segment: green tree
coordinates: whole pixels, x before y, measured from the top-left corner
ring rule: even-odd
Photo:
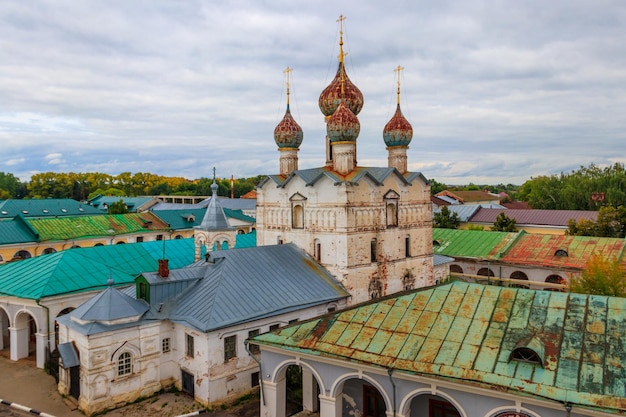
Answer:
[[[122,199],[118,201],[110,204],[108,208],[108,214],[123,214],[128,213],[128,209],[126,205]]]
[[[429,181],[431,185],[431,195],[434,195],[438,193],[447,189],[448,188],[446,184],[442,183],[439,182],[433,179],[429,179]]]
[[[449,210],[447,206],[442,206],[439,212],[435,212],[433,220],[434,224],[434,227],[441,228],[453,229],[457,229],[460,223],[460,219],[457,213]]]
[[[498,213],[498,215],[494,224],[491,228],[492,231],[516,232],[516,220],[509,218],[504,212]]]
[[[17,178],[11,173],[0,172],[0,199],[10,199],[18,197],[18,194],[21,190],[22,186],[18,178]]]
[[[622,297],[626,297],[626,283],[624,270],[619,259],[608,259],[598,254],[594,254],[587,263],[580,276],[572,278],[570,282],[570,291],[576,293]]]

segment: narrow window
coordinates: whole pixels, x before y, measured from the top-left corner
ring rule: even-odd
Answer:
[[[117,376],[123,376],[131,374],[132,370],[132,355],[128,352],[124,352],[119,356],[117,366]]]
[[[159,234],[156,236],[156,240],[159,241],[163,240],[163,235],[161,234]]]
[[[136,242],[143,242],[144,240],[143,236],[140,236],[136,237]]]
[[[139,299],[142,299],[148,302],[149,302],[148,289],[148,284],[145,282],[140,282],[138,283],[139,291]]]
[[[279,329],[280,325],[278,324],[272,324],[274,325],[270,325],[269,330],[272,331]]]
[[[397,227],[398,223],[397,218],[397,203],[398,202],[394,201],[392,202],[388,202],[386,207],[386,211],[387,227]]]
[[[224,361],[227,362],[231,359],[236,357],[236,349],[237,337],[238,336],[234,335],[233,336],[229,336],[224,338]]]
[[[405,240],[405,257],[407,258],[411,257],[411,242],[410,235],[406,235]]]
[[[259,385],[259,376],[260,376],[259,372],[253,372],[251,375],[251,387],[254,387]]]
[[[162,353],[166,353],[170,352],[170,338],[166,338],[162,339]]]
[[[370,254],[371,262],[376,262],[377,254],[377,242],[375,238],[371,240],[370,250]]]
[[[304,228],[304,215],[303,208],[301,204],[297,204],[293,206],[292,213],[292,224],[293,228],[298,229],[300,229]]]
[[[260,349],[259,345],[252,343],[249,344],[249,349],[250,353],[256,354],[260,353]],[[251,339],[260,334],[259,328],[248,332],[248,338]]]
[[[382,287],[381,282],[376,278],[374,278],[370,281],[368,290],[369,288],[370,299],[376,299],[382,296]]]
[[[191,334],[186,334],[186,356],[190,358],[194,358],[194,338]]]
[[[321,244],[319,240],[320,239],[315,239],[314,244],[314,255],[315,259],[319,262],[321,261]]]

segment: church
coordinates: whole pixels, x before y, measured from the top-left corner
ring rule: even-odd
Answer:
[[[201,224],[194,229],[195,263],[169,271],[167,259],[160,259],[158,272],[144,272],[135,279],[135,285],[121,291],[112,286],[58,320],[61,361],[59,392],[77,398],[80,410],[90,415],[127,403],[174,385],[206,406],[245,393],[262,381],[258,365],[258,346],[248,346],[243,343],[254,336],[365,301],[429,285],[444,277],[447,258],[438,256],[438,267],[433,263],[430,185],[421,173],[408,171],[407,151],[414,132],[400,109],[400,82],[396,110],[381,134],[388,152],[388,167],[361,167],[357,163],[358,114],[364,103],[362,92],[349,80],[344,63],[342,35],[337,75],[318,98],[327,129],[325,166],[298,170],[298,149],[305,135],[290,113],[288,84],[286,113],[274,131],[274,140],[278,146],[280,173],[271,175],[257,187],[257,247],[232,250],[238,230],[230,226],[217,197],[217,184],[212,185],[212,195]]]
[[[413,134],[412,126],[403,115],[400,106],[400,67],[397,68],[398,76],[397,107],[395,113],[381,132],[388,154],[388,167],[364,167],[357,164],[357,144],[360,128],[358,116],[364,104],[364,97],[358,87],[351,82],[346,71],[343,48],[343,32],[340,26],[339,62],[335,77],[319,96],[318,103],[326,124],[326,151],[325,164],[319,168],[298,169],[298,151],[304,136],[301,128],[291,115],[289,99],[289,82],[287,86],[287,107],[284,117],[275,129],[274,138],[279,150],[280,173],[268,176],[257,188],[257,242],[259,246],[286,243],[294,243],[305,250],[336,277],[352,295],[351,302],[356,303],[403,291],[433,284],[432,213],[430,199],[430,185],[421,173],[408,171],[407,153]]]

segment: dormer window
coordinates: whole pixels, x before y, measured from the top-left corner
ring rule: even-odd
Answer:
[[[557,249],[554,255],[555,256],[561,256],[566,257],[568,256],[568,252],[566,250],[562,249]]]
[[[544,362],[543,358],[545,350],[543,342],[538,337],[534,336],[519,341],[511,353],[510,360],[513,360],[538,365],[542,367]]]

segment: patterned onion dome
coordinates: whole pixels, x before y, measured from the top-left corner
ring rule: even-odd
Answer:
[[[403,115],[400,108],[399,103],[395,113],[393,116],[385,126],[383,132],[384,143],[389,147],[396,146],[408,146],[411,141],[413,134],[413,130],[411,125]]]
[[[327,132],[330,142],[338,142],[347,141],[352,142],[356,141],[360,131],[360,124],[358,119],[354,113],[349,109],[344,100],[341,100],[335,112],[330,117],[327,122]]]
[[[283,118],[276,127],[274,131],[274,139],[279,148],[298,148],[301,144],[303,140],[303,131],[302,129],[291,115],[289,105],[287,105],[287,109]]]
[[[330,84],[324,89],[319,98],[319,107],[324,116],[328,117],[334,113],[342,99],[346,101],[348,107],[354,115],[358,115],[362,108],[364,102],[363,95],[359,89],[349,79],[345,71],[344,64],[340,62],[336,75]],[[342,71],[343,73],[343,95],[342,92]]]

